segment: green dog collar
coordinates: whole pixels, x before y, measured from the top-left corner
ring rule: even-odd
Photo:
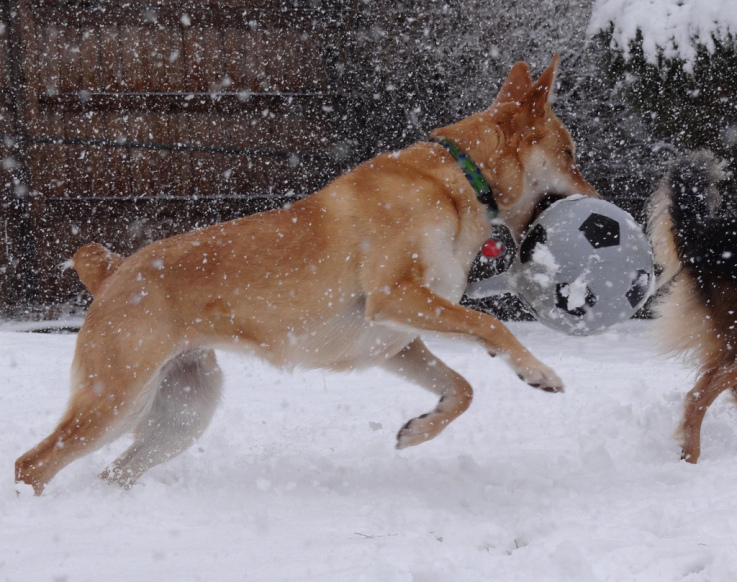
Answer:
[[[470,156],[461,150],[459,146],[449,139],[444,138],[437,141],[451,154],[455,160],[475,192],[479,202],[487,206],[487,214],[490,219],[496,218],[499,212],[498,207],[493,195],[491,187],[483,177],[479,168]]]

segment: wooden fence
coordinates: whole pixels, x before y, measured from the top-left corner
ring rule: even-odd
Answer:
[[[345,62],[352,60],[345,38],[356,26],[356,12],[345,2],[210,0],[19,0],[0,3],[0,144],[3,235],[0,239],[0,313],[19,315],[59,310],[83,291],[75,276],[58,268],[80,245],[97,240],[126,255],[156,238],[275,206],[290,196],[300,196],[315,190],[356,158],[347,139],[358,131],[345,99]]]

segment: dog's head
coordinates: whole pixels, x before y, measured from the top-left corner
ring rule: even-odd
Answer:
[[[492,187],[500,210],[500,216],[518,239],[540,211],[540,206],[551,200],[575,194],[599,197],[596,191],[583,177],[575,164],[575,147],[569,132],[553,113],[550,102],[560,57],[556,54],[548,67],[536,82],[532,81],[528,65],[521,61],[513,66],[498,96],[489,109],[471,116],[455,124],[433,131],[433,137],[451,139],[471,155],[481,168],[486,179]]]

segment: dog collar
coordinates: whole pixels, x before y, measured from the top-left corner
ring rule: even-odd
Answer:
[[[468,154],[462,151],[460,147],[448,138],[443,138],[436,141],[448,151],[455,160],[473,189],[479,202],[487,207],[487,214],[490,219],[496,218],[499,214],[499,210],[493,194],[492,189],[488,182],[484,179],[478,166]]]

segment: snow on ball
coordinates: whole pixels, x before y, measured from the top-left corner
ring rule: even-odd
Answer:
[[[627,212],[604,200],[576,195],[561,200],[548,207],[531,225],[510,268],[513,288],[528,304],[543,324],[571,335],[589,335],[603,332],[614,325],[630,318],[644,303],[653,289],[654,273],[651,247],[641,228]]]

